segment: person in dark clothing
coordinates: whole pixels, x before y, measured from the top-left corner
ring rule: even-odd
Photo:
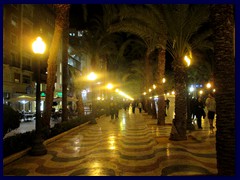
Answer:
[[[202,129],[201,122],[202,115],[203,117],[205,115],[204,108],[204,104],[201,98],[202,97],[198,97],[198,99],[196,103],[196,113],[197,121],[198,129]]]
[[[190,102],[190,107],[191,119],[194,119],[196,115],[196,104],[197,100],[198,99],[192,98]]]
[[[116,102],[112,101],[110,103],[110,110],[111,120],[116,119],[118,119],[118,108]]]
[[[132,103],[132,113],[135,114],[136,102],[134,100]]]

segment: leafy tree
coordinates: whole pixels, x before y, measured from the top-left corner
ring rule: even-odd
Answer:
[[[20,113],[17,111],[16,111],[11,107],[5,104],[3,104],[3,133],[4,135],[13,130],[18,128],[20,125]]]

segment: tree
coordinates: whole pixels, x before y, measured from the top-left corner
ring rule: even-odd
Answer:
[[[191,39],[199,29],[203,23],[207,21],[209,15],[208,6],[204,5],[178,5],[162,5],[162,14],[166,24],[168,34],[167,49],[173,58],[173,64],[175,84],[175,118],[172,124],[172,129],[169,140],[183,140],[187,139],[186,135],[187,115],[187,90],[186,86],[187,78],[187,67],[184,63],[184,58],[187,54],[188,56],[203,42],[204,42],[207,36]]]
[[[65,21],[63,29],[62,42],[62,78],[62,121],[67,121],[68,119],[69,112],[67,106],[67,99],[68,93],[67,89],[68,83],[68,57],[69,39],[69,9],[66,13]]]
[[[55,28],[53,38],[50,49],[50,51],[48,59],[48,63],[47,74],[48,74],[47,79],[46,98],[45,102],[46,104],[46,108],[44,112],[43,118],[44,122],[43,122],[46,127],[50,128],[50,122],[52,107],[53,97],[53,93],[55,88],[54,86],[56,78],[56,62],[58,54],[60,48],[59,47],[61,43],[62,36],[64,27],[67,22],[68,21],[67,16],[70,6],[69,4],[54,4],[53,6],[55,9],[56,16],[55,23]]]
[[[164,76],[165,72],[165,55],[164,56],[166,45],[166,30],[164,22],[160,14],[159,9],[159,5],[122,5],[119,9],[119,13],[120,21],[116,23],[111,25],[109,29],[110,32],[120,32],[118,31],[128,32],[132,33],[138,36],[144,41],[147,48],[145,59],[145,90],[146,90],[153,85],[152,76],[152,69],[151,69],[149,56],[155,49],[159,49],[158,64],[157,87],[159,97],[158,110],[159,108],[158,115],[158,124],[165,124],[165,115],[163,106],[164,102],[164,90],[162,80]],[[163,57],[164,59],[159,59]],[[151,21],[148,20],[151,19]],[[161,27],[161,29],[158,28]]]
[[[235,168],[236,152],[235,145],[236,141],[235,122],[235,53],[234,40],[235,36],[234,32],[235,28],[234,15],[234,6],[231,4],[225,4],[221,5],[211,5],[211,17],[212,25],[214,33],[214,48],[215,70],[216,96],[217,110],[216,124],[217,128],[216,137],[217,164],[218,171],[218,175],[227,176],[231,175],[232,176],[236,175]]]
[[[3,104],[3,135],[4,135],[13,130],[18,128],[20,125],[20,113],[17,111],[16,111],[11,107],[5,104]]]

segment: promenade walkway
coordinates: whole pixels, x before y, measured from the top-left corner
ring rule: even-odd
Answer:
[[[26,155],[19,159],[3,167],[3,176],[20,176],[177,176],[200,175],[217,175],[217,170],[216,165],[215,132],[210,134],[207,121],[203,119],[203,129],[193,131],[188,133],[188,139],[184,141],[172,141],[168,140],[171,129],[171,125],[157,126],[155,120],[145,113],[140,114],[138,111],[134,115],[129,111],[120,110],[119,119],[114,121],[110,121],[110,116],[105,116],[97,119],[97,124],[87,124],[67,134],[61,138],[47,145],[48,154],[41,156],[34,156]]]

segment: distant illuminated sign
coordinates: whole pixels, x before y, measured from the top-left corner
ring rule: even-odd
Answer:
[[[62,97],[62,92],[57,92],[56,95],[58,97]]]
[[[47,96],[46,95],[46,93],[45,92],[41,92],[40,96],[43,97]]]

